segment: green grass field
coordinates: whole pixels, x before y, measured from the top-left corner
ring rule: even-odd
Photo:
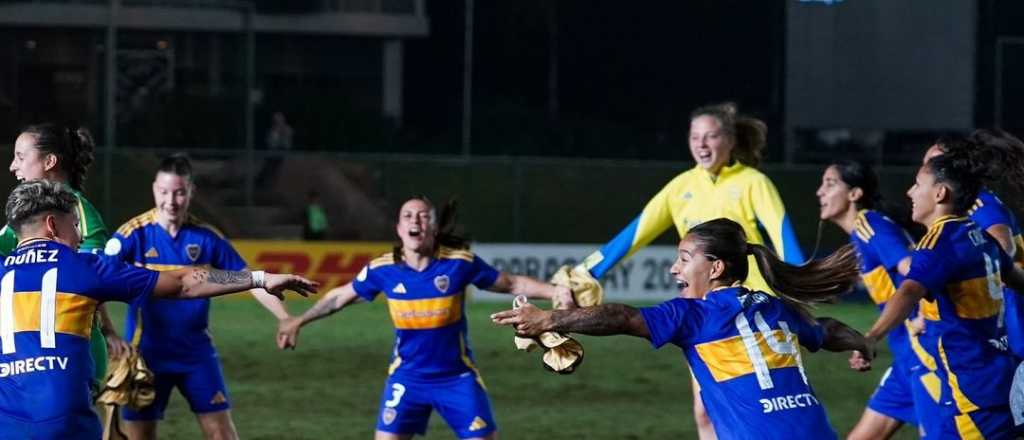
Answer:
[[[234,408],[233,415],[242,439],[372,439],[393,333],[385,305],[379,302],[357,305],[305,328],[296,351],[279,352],[272,342],[277,322],[253,300],[217,299],[212,308],[211,327],[222,360]],[[488,388],[503,439],[643,439],[696,438],[691,411],[690,376],[679,349],[669,346],[655,352],[645,340],[623,336],[600,338],[582,336],[587,360],[574,375],[559,376],[542,369],[538,353],[521,353],[513,349],[511,330],[490,324],[488,314],[506,307],[502,304],[474,303],[467,306],[475,357]],[[838,432],[844,434],[858,419],[884,368],[857,374],[846,367],[846,355],[821,352],[803,356],[808,375]],[[175,393],[160,431],[162,439],[194,439],[202,436],[183,398]],[[871,304],[844,304],[821,309],[819,315],[836,317],[862,330],[870,325],[877,313]],[[437,414],[433,415],[426,439],[447,439],[455,437]],[[312,303],[302,300],[288,301],[291,313],[300,313]],[[116,304],[112,308],[119,323],[125,307]],[[916,438],[909,428],[903,428],[897,438]],[[880,353],[879,365],[889,365],[889,353]]]

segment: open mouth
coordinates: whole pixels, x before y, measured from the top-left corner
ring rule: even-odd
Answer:
[[[418,228],[410,228],[408,232],[409,236],[414,237],[418,237],[422,234],[422,230]]]
[[[689,285],[686,281],[682,280],[676,280],[676,283],[680,291],[685,290]]]

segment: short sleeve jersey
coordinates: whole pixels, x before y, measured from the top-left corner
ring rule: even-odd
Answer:
[[[652,345],[657,348],[669,343],[681,347],[701,388],[701,396],[719,439],[747,439],[835,438],[824,409],[807,380],[801,361],[800,345],[816,352],[823,342],[823,332],[820,326],[808,322],[776,298],[763,292],[752,292],[741,286],[714,290],[702,300],[677,298],[653,307],[642,308],[641,312],[649,331]]]
[[[359,273],[353,282],[353,287],[359,296],[371,302],[378,294],[384,294],[395,331],[395,340],[389,373],[400,377],[429,378],[449,377],[469,372],[477,373],[467,335],[467,327],[464,310],[466,288],[471,284],[484,289],[492,286],[499,276],[498,272],[470,251],[441,247],[437,255],[423,271],[416,271],[388,254],[374,260]]]
[[[975,409],[1007,404],[1012,371],[1009,354],[1003,345],[997,342],[1003,333],[1003,287],[1000,270],[1012,264],[1009,258],[994,241],[966,217],[947,216],[936,220],[919,242],[912,254],[911,268],[906,278],[922,284],[927,290],[926,301],[922,303],[921,312],[928,321],[928,330],[920,336],[921,345],[940,362],[939,375],[944,378],[952,395],[943,398],[953,400],[960,411],[965,413]]]
[[[3,344],[0,359],[0,433],[6,419],[12,422],[50,422],[64,418],[71,426],[75,417],[97,420],[91,404],[89,386],[94,371],[88,344],[93,316],[98,304],[108,301],[135,302],[147,300],[155,285],[159,274],[90,254],[81,254],[55,241],[36,239],[21,244],[3,260],[0,281],[0,338]]]
[[[193,218],[186,222],[174,237],[156,222],[155,209],[136,217],[122,225],[107,244],[105,251],[107,255],[128,263],[158,271],[172,270],[195,266],[229,270],[242,270],[247,265],[225,238],[215,229]],[[208,329],[210,299],[181,300],[155,299],[132,304],[126,319],[125,337],[139,346],[150,367],[156,371],[172,372],[190,368],[195,363],[216,355]]]
[[[861,275],[869,295],[882,311],[890,298],[895,294],[896,288],[903,279],[898,270],[899,262],[910,255],[914,244],[909,234],[888,217],[874,210],[862,210],[858,214],[850,240],[857,252],[860,260]],[[906,325],[893,328],[888,337],[889,347],[895,358],[895,363],[905,370],[913,369],[921,364],[931,367],[934,363],[924,351],[914,351],[918,345],[915,337],[911,336]]]

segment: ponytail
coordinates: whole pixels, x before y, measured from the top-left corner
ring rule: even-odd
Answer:
[[[755,168],[759,166],[763,157],[763,150],[766,144],[767,134],[767,125],[759,119],[738,113],[738,109],[735,103],[729,102],[704,106],[697,109],[691,114],[691,121],[701,116],[709,116],[714,118],[720,123],[722,130],[734,140],[734,147],[731,154],[734,159],[745,165]]]
[[[63,126],[53,123],[40,123],[42,124],[31,125],[22,130],[22,134],[29,134],[33,136],[35,141],[35,147],[41,155],[52,154],[57,158],[57,167],[66,176],[68,185],[76,190],[82,191],[89,167],[93,164],[95,145],[91,134],[87,128],[83,127]]]
[[[701,224],[693,228],[686,235],[694,238],[709,258],[722,260],[727,265],[722,277],[724,281],[744,281],[749,273],[748,256],[752,255],[766,281],[784,303],[808,321],[812,322],[811,308],[816,304],[833,302],[852,287],[859,277],[859,259],[851,245],[844,246],[825,258],[811,261],[801,266],[790,265],[777,257],[772,251],[761,245],[747,243],[742,227],[734,221],[722,217]]]
[[[860,275],[858,257],[852,245],[847,244],[824,258],[810,261],[800,266],[791,265],[781,260],[770,250],[764,246],[756,244],[749,244],[759,269],[767,282],[778,295],[779,299],[809,321],[813,321],[811,310],[815,304],[833,303],[843,294],[849,291]]]

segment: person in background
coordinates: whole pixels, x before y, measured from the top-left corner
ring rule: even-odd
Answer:
[[[326,213],[320,202],[320,195],[317,190],[313,189],[307,193],[307,203],[304,209],[304,218],[303,239],[311,241],[316,240],[325,240],[329,226]]]

